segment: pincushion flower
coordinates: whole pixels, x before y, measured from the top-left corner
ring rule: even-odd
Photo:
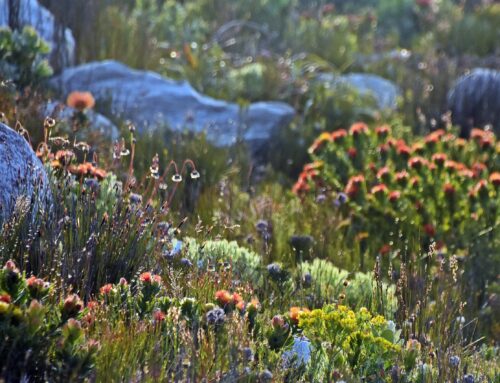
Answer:
[[[365,123],[360,122],[352,124],[349,130],[350,134],[354,136],[354,137],[359,136],[359,135],[368,133],[368,127]]]
[[[395,174],[395,178],[398,183],[402,185],[405,185],[407,182],[409,177],[409,173],[405,170],[398,172]]]
[[[449,196],[449,197],[454,195],[456,192],[456,190],[454,186],[450,183],[447,183],[443,185],[443,190],[445,194],[445,195]]]
[[[106,284],[100,288],[100,293],[103,295],[108,295],[113,289],[113,285],[111,284]]]
[[[388,136],[391,132],[391,130],[389,126],[387,125],[383,125],[375,128],[375,133],[380,137],[384,137]]]
[[[305,308],[295,307],[291,307],[289,313],[289,315],[290,319],[293,324],[298,324],[300,315],[302,315],[302,314],[310,311],[309,309]]]
[[[373,186],[371,190],[371,194],[377,195],[385,193],[389,190],[388,189],[386,185],[382,183],[383,184],[380,184]]]
[[[340,129],[331,133],[331,140],[334,142],[341,142],[347,135],[347,131],[344,129]]]
[[[359,176],[354,176],[350,178],[347,184],[345,189],[345,193],[351,198],[355,196],[359,191],[361,187],[365,180],[363,175],[357,175]]]
[[[220,290],[215,293],[215,299],[218,304],[223,307],[233,302],[233,296],[226,290]]]
[[[386,166],[385,166],[378,170],[377,175],[376,175],[378,179],[386,180],[389,178],[390,172],[389,168]]]
[[[347,151],[347,153],[350,159],[355,159],[357,155],[357,151],[356,148],[352,147],[350,147]]]
[[[497,187],[500,186],[500,172],[493,172],[489,177],[489,181],[495,186]]]
[[[395,202],[400,199],[401,195],[401,192],[399,191],[391,191],[388,196],[388,200],[391,202]]]
[[[420,169],[424,166],[427,165],[427,161],[425,158],[418,156],[417,156],[410,158],[408,161],[408,167],[412,168],[413,169]]]
[[[323,145],[327,143],[328,142],[332,142],[332,138],[330,133],[324,132],[316,139],[308,150],[309,153],[312,154],[316,153],[319,149],[323,147]]]
[[[447,155],[444,153],[434,153],[432,157],[432,161],[436,164],[441,166],[444,165],[444,164],[447,159]]]
[[[68,96],[66,102],[68,106],[78,110],[83,111],[87,109],[92,109],[95,105],[95,100],[93,96],[90,92],[76,91],[72,91]]]

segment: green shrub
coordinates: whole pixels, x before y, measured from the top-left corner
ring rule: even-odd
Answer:
[[[0,29],[0,80],[10,80],[14,82],[17,87],[22,88],[29,86],[36,86],[45,78],[52,74],[52,70],[48,62],[44,57],[49,51],[48,45],[41,39],[33,28],[29,27],[24,27],[22,31],[13,31],[3,28]]]
[[[377,285],[377,283],[371,275],[365,273],[357,272],[352,274],[336,267],[330,262],[324,260],[316,259],[314,261],[301,263],[299,266],[303,281],[307,281],[310,275],[312,281],[310,287],[312,292],[320,302],[327,303],[338,300],[343,302],[352,308],[366,307],[379,312],[384,312],[388,317],[392,317],[396,310],[395,287],[384,284]]]

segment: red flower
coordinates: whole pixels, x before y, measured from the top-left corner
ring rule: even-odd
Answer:
[[[371,190],[371,194],[377,195],[378,194],[385,193],[389,190],[388,189],[386,185],[382,183],[382,184],[375,185]]]
[[[444,165],[444,164],[447,159],[447,155],[444,153],[434,153],[432,157],[432,161],[438,165]]]
[[[413,169],[420,169],[424,166],[427,165],[427,161],[425,158],[418,156],[414,157],[413,157],[408,160],[408,166]]]
[[[397,182],[400,184],[404,185],[408,181],[409,175],[407,171],[406,170],[402,170],[404,171],[397,172],[395,176]]]
[[[9,304],[11,303],[11,296],[9,294],[5,293],[0,295],[0,302],[3,302]]]
[[[436,231],[433,225],[428,223],[429,224],[425,224],[423,227],[424,232],[430,237],[434,237],[436,233]]]
[[[391,246],[389,244],[385,244],[380,248],[379,252],[381,255],[385,255],[389,253],[391,250]]]
[[[387,153],[389,149],[389,144],[385,143],[386,144],[382,144],[378,146],[378,151],[382,154]]]
[[[350,178],[347,184],[345,189],[345,193],[350,197],[352,198],[353,197],[358,193],[362,183],[366,180],[365,179],[363,175],[357,175],[359,176],[354,176]]]
[[[377,178],[380,179],[387,179],[390,174],[390,171],[388,167],[387,166],[383,166],[377,173]]]
[[[347,131],[344,129],[340,129],[331,133],[331,140],[334,142],[338,142],[344,139],[347,135]]]
[[[243,301],[243,299],[240,294],[239,294],[235,292],[234,292],[232,296],[232,300],[234,304],[236,304]]]
[[[166,317],[165,313],[160,310],[156,310],[153,314],[153,318],[155,322],[160,322],[164,321]]]
[[[390,127],[387,125],[381,125],[383,126],[376,127],[375,130],[376,134],[380,137],[385,137],[389,135],[391,131]]]
[[[149,271],[145,271],[147,272],[143,273],[139,276],[139,280],[143,283],[151,283],[152,279],[152,276],[150,272]]]
[[[417,187],[420,183],[420,179],[417,177],[412,177],[409,182],[412,187]]]
[[[472,172],[474,173],[474,177],[479,178],[482,174],[487,168],[485,164],[478,162],[477,162],[472,165]]]
[[[112,291],[113,287],[113,285],[111,284],[106,284],[100,288],[100,292],[102,295],[106,295],[110,293]]]
[[[443,187],[444,194],[450,197],[454,195],[456,191],[455,187],[450,183],[445,183]]]
[[[396,147],[396,150],[398,154],[405,157],[409,157],[411,153],[411,148],[408,146],[403,142],[402,143],[398,143]]]
[[[399,191],[391,191],[388,196],[388,198],[390,202],[394,202],[400,199],[401,195],[401,192]]]
[[[487,195],[488,191],[488,184],[487,180],[483,180],[480,180],[473,188],[470,193],[473,196],[481,195],[483,196]]]
[[[366,134],[368,131],[368,127],[365,123],[360,122],[352,124],[349,130],[352,136],[358,136],[361,134]]]
[[[352,147],[347,150],[347,155],[348,153],[349,158],[354,159],[356,157],[357,153],[357,152],[356,148]]]
[[[425,137],[424,141],[427,145],[431,145],[439,142],[441,138],[445,133],[445,131],[441,129],[440,129],[433,132],[432,132]]]

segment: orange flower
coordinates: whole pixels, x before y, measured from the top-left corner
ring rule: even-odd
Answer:
[[[309,312],[309,309],[305,308],[293,307],[291,307],[289,313],[290,320],[295,324],[298,324],[299,320],[299,318],[302,313]]]
[[[478,162],[477,162],[472,165],[472,170],[474,174],[474,177],[479,178],[482,174],[487,168],[485,164]]]
[[[375,185],[371,190],[371,194],[377,195],[378,194],[386,193],[388,190],[387,186],[386,185],[382,183],[382,184]]]
[[[215,293],[215,299],[220,306],[225,306],[231,303],[232,303],[233,296],[226,290],[220,290]]]
[[[331,142],[332,140],[331,134],[326,132],[322,132],[319,137],[316,139],[308,150],[309,153],[312,154],[316,152],[327,142]]]
[[[352,136],[357,136],[361,134],[366,134],[368,131],[368,127],[365,123],[360,122],[352,124],[349,130]]]
[[[240,294],[239,294],[235,292],[234,292],[232,296],[232,300],[234,304],[239,304],[237,303],[243,302],[243,299]]]
[[[113,287],[113,285],[111,284],[106,284],[100,288],[100,293],[103,295],[107,295],[112,291]]]
[[[428,145],[434,144],[440,141],[441,137],[445,134],[445,131],[441,129],[440,129],[433,132],[432,132],[425,137],[424,142]]]
[[[236,309],[242,313],[245,311],[246,304],[245,303],[243,300],[236,302]]]
[[[495,186],[497,187],[500,186],[500,172],[493,172],[489,177],[489,181]]]
[[[422,143],[418,142],[417,142],[413,144],[411,148],[413,153],[422,154],[424,153],[424,147]]]
[[[73,91],[68,96],[66,102],[68,106],[76,109],[80,111],[84,111],[84,110],[93,108],[95,104],[95,100],[91,93],[87,92]]]
[[[331,133],[331,140],[334,142],[338,142],[345,138],[347,135],[347,131],[344,129],[340,129]]]
[[[142,283],[151,283],[152,279],[152,274],[149,272],[145,272],[141,274],[139,278]]]

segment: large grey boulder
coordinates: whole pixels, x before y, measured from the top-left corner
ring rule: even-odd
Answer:
[[[208,139],[218,146],[228,146],[238,139],[242,139],[255,148],[268,141],[275,130],[290,123],[295,113],[294,109],[287,104],[279,102],[256,102],[243,109],[237,104],[211,98],[199,93],[186,81],[175,81],[161,76],[155,72],[134,70],[116,61],[104,61],[91,63],[65,70],[50,82],[66,97],[72,91],[90,91],[99,103],[110,105],[112,114],[134,122],[140,132],[157,128],[167,127],[175,131],[186,129],[195,132],[206,131]]]
[[[15,210],[16,206],[23,211],[32,215],[42,209],[49,209],[51,200],[50,189],[46,172],[41,162],[36,156],[32,149],[25,139],[16,132],[0,122],[0,225],[4,223],[11,215]]]
[[[57,68],[67,67],[74,64],[75,54],[75,41],[71,31],[58,25],[54,17],[49,10],[44,7],[36,0],[20,0],[19,17],[19,23],[21,27],[26,26],[31,26],[37,31],[41,38],[49,44],[51,49],[50,60],[52,64]],[[9,0],[0,0],[0,26],[9,26]]]
[[[383,110],[386,109],[394,110],[397,106],[397,101],[400,94],[399,88],[392,82],[377,75],[365,73],[351,73],[344,75],[337,75],[330,73],[323,73],[318,76],[319,81],[332,84],[346,84],[356,89],[359,93],[364,95],[368,94],[374,97],[378,108]]]
[[[480,128],[490,125],[498,136],[500,133],[500,71],[481,68],[476,68],[466,75],[459,78],[447,96],[448,109],[452,112],[452,123],[461,127],[461,135],[465,137],[469,136],[471,129],[475,127]]]

